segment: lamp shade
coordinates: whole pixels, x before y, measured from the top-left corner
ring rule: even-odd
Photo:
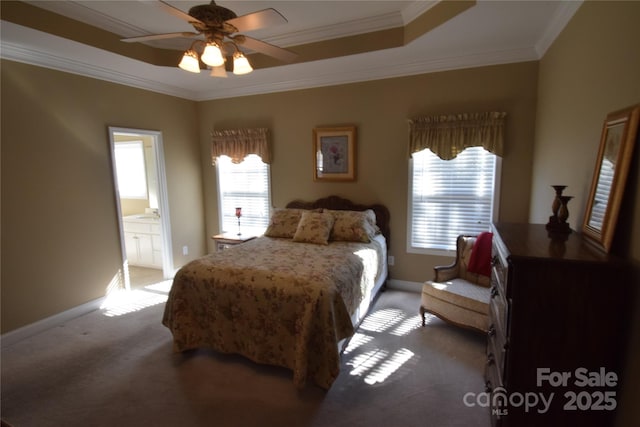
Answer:
[[[181,61],[178,66],[182,69],[191,72],[196,73],[200,72],[199,60],[198,60],[196,52],[192,50],[187,50],[183,56]]]
[[[234,64],[233,73],[237,75],[247,74],[254,70],[253,69],[250,64],[247,58],[241,53],[237,53],[234,57]]]
[[[215,43],[212,42],[207,44],[203,52],[201,59],[204,63],[212,67],[216,67],[224,64],[224,59],[221,52],[219,46]]]

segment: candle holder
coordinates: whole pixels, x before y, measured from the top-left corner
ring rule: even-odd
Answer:
[[[236,207],[235,210],[235,216],[237,217],[238,221],[238,231],[237,235],[240,236],[241,236],[240,223],[240,219],[242,215],[241,210],[243,209],[240,207]]]
[[[566,222],[569,216],[569,213],[567,205],[569,201],[574,197],[572,196],[563,196],[563,192],[567,185],[553,185],[550,187],[554,188],[556,194],[552,204],[552,216],[549,217],[549,221],[546,225],[546,229],[551,233],[567,234],[572,232],[568,223]]]

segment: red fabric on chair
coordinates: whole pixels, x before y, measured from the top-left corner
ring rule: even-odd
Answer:
[[[491,272],[492,233],[488,232],[482,232],[477,238],[472,249],[469,261],[468,270],[470,272],[480,274],[486,276],[490,276]]]

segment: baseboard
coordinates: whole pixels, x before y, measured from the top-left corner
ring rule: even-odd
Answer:
[[[33,323],[8,332],[0,336],[0,346],[4,348],[13,345],[22,340],[52,328],[95,310],[99,309],[105,301],[105,296],[65,311]]]
[[[410,292],[414,292],[421,293],[423,282],[416,282],[406,281],[394,279],[389,279],[387,282],[387,288]]]

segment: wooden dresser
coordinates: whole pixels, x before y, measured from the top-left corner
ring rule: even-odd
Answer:
[[[630,265],[597,249],[579,233],[574,232],[563,239],[550,239],[544,225],[499,223],[493,225],[493,259],[490,316],[487,351],[486,386],[490,396],[492,421],[494,426],[612,426],[618,404],[627,344],[627,332],[630,327],[634,286]]]

